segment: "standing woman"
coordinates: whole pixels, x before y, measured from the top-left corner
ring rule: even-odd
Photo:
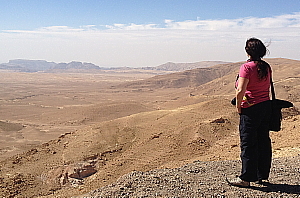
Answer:
[[[227,180],[230,185],[241,187],[249,187],[251,182],[258,182],[262,184],[263,180],[268,180],[271,166],[272,151],[271,148],[271,141],[269,135],[269,127],[271,108],[270,96],[269,95],[270,86],[271,68],[269,64],[261,59],[266,55],[267,50],[265,45],[258,39],[254,38],[249,38],[246,43],[245,49],[249,57],[248,61],[240,67],[239,76],[237,83],[236,94],[236,107],[237,111],[240,115],[240,122],[239,126],[241,150],[242,171],[239,177],[231,181]]]

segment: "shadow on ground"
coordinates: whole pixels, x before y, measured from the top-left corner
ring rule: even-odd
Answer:
[[[264,183],[262,185],[258,187],[259,186],[254,186],[250,187],[251,189],[260,191],[269,193],[270,192],[274,192],[290,194],[300,194],[300,185],[296,185],[282,184]]]

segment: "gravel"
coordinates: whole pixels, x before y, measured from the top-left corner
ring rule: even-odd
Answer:
[[[157,197],[182,198],[183,197],[194,198],[209,197],[213,198],[234,197],[238,198],[269,197],[300,197],[300,155],[293,157],[288,157],[273,159],[271,173],[269,182],[262,185],[251,183],[251,188],[241,188],[227,185],[225,178],[234,178],[239,174],[241,166],[241,161],[214,161],[208,162],[196,161],[179,168],[173,169],[161,169],[145,172],[132,172],[119,178],[116,183],[103,187],[81,196],[76,196],[76,198],[110,198],[114,197],[123,198],[138,197],[136,198]]]

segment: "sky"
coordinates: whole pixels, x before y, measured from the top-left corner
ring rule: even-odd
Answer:
[[[185,63],[204,61],[224,61],[233,62],[242,61],[247,59],[244,49],[245,42],[248,38],[255,37],[260,39],[267,45],[270,52],[265,58],[281,58],[300,59],[300,0],[294,0],[209,0],[75,0],[0,0],[0,63],[5,63],[10,60],[17,59],[44,60],[58,63],[76,61],[93,63],[102,67],[119,67],[126,66],[130,67],[157,66],[166,62]]]

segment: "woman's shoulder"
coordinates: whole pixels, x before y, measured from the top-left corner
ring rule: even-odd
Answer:
[[[247,66],[255,66],[258,64],[254,61],[249,61],[249,60],[242,65]]]
[[[246,63],[242,64],[241,68],[247,69],[251,69],[255,68],[257,64],[253,61],[247,61]]]

